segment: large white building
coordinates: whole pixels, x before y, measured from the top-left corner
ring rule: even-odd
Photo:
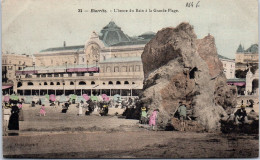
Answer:
[[[225,74],[227,79],[231,79],[235,78],[235,61],[234,59],[230,59],[221,55],[218,55],[220,60],[221,61],[223,65],[224,71]]]
[[[110,96],[117,94],[124,96],[136,96],[138,92],[143,86],[143,80],[144,78],[141,57],[145,45],[155,34],[151,32],[146,33],[136,37],[131,37],[127,35],[112,21],[103,28],[99,34],[93,32],[89,40],[86,41],[85,45],[75,46],[66,46],[46,49],[35,54],[34,53],[36,65],[35,67],[28,67],[22,71],[17,72],[17,88],[15,88],[20,95],[35,95],[54,94],[59,95],[63,94],[68,95],[74,93],[78,95],[84,94],[106,94]]]

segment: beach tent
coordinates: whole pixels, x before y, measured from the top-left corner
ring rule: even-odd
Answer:
[[[54,101],[52,102],[56,101],[55,95],[53,94],[51,94],[49,100]]]
[[[90,98],[87,94],[83,94],[82,96],[87,102]]]
[[[10,96],[9,95],[5,95],[4,98],[4,102],[9,102],[10,100]]]
[[[78,95],[72,94],[70,96],[70,100],[76,100],[77,96]]]
[[[81,96],[77,96],[76,103],[80,103],[81,101],[85,102],[86,100]]]
[[[47,94],[45,94],[45,96],[49,101],[49,95]]]
[[[26,97],[25,98],[25,104],[31,104],[32,102],[32,97],[30,96]]]
[[[108,102],[110,99],[106,94],[103,94],[101,95],[104,101]]]
[[[62,103],[67,101],[67,98],[63,93],[60,97],[59,102],[61,102]]]
[[[113,96],[113,100],[116,101],[118,101],[118,99],[120,103],[121,101],[121,96],[118,94],[117,94]]]
[[[18,101],[19,99],[19,97],[17,95],[13,94],[10,96],[11,101],[12,100]]]
[[[96,96],[92,96],[90,97],[92,101],[98,101],[98,97]]]

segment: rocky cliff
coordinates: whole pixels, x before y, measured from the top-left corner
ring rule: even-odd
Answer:
[[[175,28],[165,28],[159,31],[156,35],[145,47],[142,57],[143,66],[145,78],[144,83],[144,91],[142,95],[142,101],[150,107],[149,113],[158,108],[160,111],[158,117],[158,124],[160,128],[164,128],[170,123],[171,123],[180,101],[185,102],[192,118],[207,130],[214,130],[219,129],[220,125],[219,122],[222,117],[227,115],[226,110],[234,108],[236,93],[234,89],[226,85],[226,79],[223,70],[222,64],[218,58],[214,37],[209,35],[202,39],[198,40],[191,25],[187,23],[182,23]]]

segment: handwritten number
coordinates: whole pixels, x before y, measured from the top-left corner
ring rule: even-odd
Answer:
[[[78,9],[78,12],[82,12],[82,9]]]
[[[194,3],[192,2],[187,2],[186,5],[186,7],[192,7],[190,8],[194,7]],[[201,2],[199,0],[196,4],[196,8],[200,7],[199,3]]]

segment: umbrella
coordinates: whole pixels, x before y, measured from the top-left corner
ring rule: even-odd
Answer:
[[[63,96],[62,94],[59,100],[59,102],[61,102],[62,103],[67,101],[67,97],[63,94]]]
[[[49,101],[49,95],[47,94],[45,94],[45,96]]]
[[[82,96],[87,102],[90,98],[87,94],[83,94]]]
[[[121,96],[118,94],[117,94],[113,96],[114,101],[119,101],[117,100],[121,101]]]
[[[55,95],[53,94],[51,94],[49,99],[52,101],[56,101]]]
[[[5,95],[7,96],[4,96],[4,102],[9,102],[10,98],[9,95]]]
[[[92,101],[98,101],[98,97],[96,96],[92,96],[90,97]]]

